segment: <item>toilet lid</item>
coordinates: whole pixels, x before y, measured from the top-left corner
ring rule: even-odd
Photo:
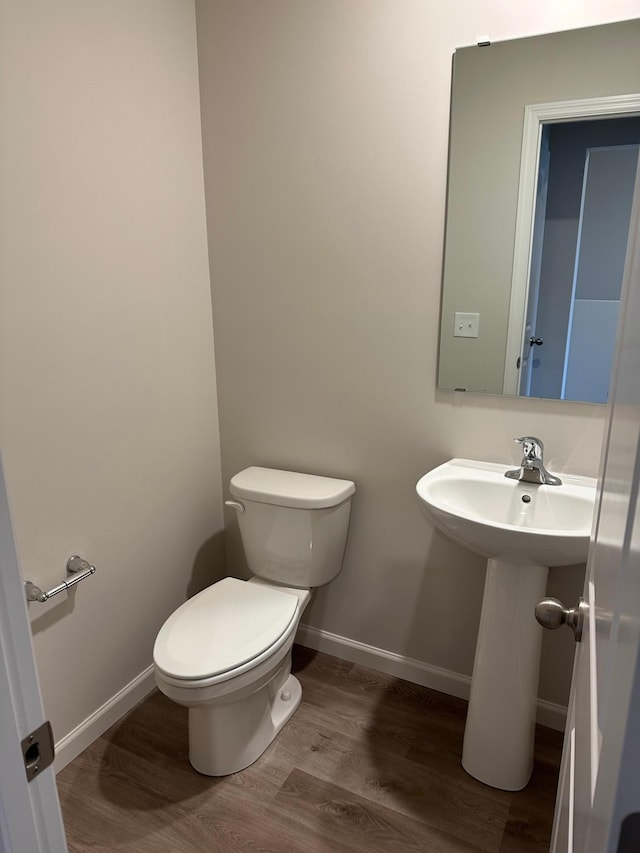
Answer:
[[[295,594],[229,577],[214,584],[193,597],[175,611],[162,626],[155,643],[153,655],[155,665],[167,675],[182,679],[204,679],[235,669],[257,657],[277,642],[291,624],[296,615],[299,599]]]

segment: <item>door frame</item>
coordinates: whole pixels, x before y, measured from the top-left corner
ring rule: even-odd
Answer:
[[[0,848],[8,853],[19,853],[28,849],[32,853],[66,853],[67,849],[53,766],[46,768],[29,783],[21,747],[22,740],[43,723],[45,718],[36,668],[23,584],[15,546],[2,464],[0,458],[0,717],[2,724],[0,728]]]
[[[522,354],[529,289],[538,167],[542,127],[544,123],[558,123],[580,119],[629,116],[640,114],[640,93],[605,97],[525,105],[516,219],[509,314],[503,385],[503,394],[517,395],[519,383],[518,359]]]

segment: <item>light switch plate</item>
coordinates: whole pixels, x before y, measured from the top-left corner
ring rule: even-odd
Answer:
[[[459,312],[455,312],[454,333],[454,337],[464,337],[477,338],[479,333],[479,313]]]

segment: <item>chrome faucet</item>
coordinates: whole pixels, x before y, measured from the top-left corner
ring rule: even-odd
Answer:
[[[514,440],[523,445],[523,456],[520,468],[505,471],[505,476],[509,478],[530,483],[552,485],[562,485],[561,479],[549,473],[544,466],[543,459],[544,446],[541,439],[531,436],[520,437]]]

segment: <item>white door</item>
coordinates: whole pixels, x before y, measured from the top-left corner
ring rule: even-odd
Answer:
[[[31,633],[27,615],[24,592],[16,554],[2,469],[0,464],[0,838],[0,853],[63,853],[67,850],[53,767],[40,768],[37,762],[39,746],[32,750],[34,765],[39,767],[35,777],[28,782],[21,743],[45,721],[31,642]]]
[[[577,647],[551,849],[555,853],[629,853],[640,850],[640,571],[640,269],[640,172],[637,177],[622,300],[622,318],[618,334],[616,363],[611,381],[608,425],[603,448],[596,522],[589,556],[584,596],[588,605],[583,636]]]
[[[536,339],[536,321],[538,309],[545,223],[550,166],[549,125],[541,125],[540,151],[531,249],[530,267],[527,294],[525,324],[519,368],[519,381],[518,394],[522,396],[530,396],[533,361],[535,354],[535,347],[529,342]]]

